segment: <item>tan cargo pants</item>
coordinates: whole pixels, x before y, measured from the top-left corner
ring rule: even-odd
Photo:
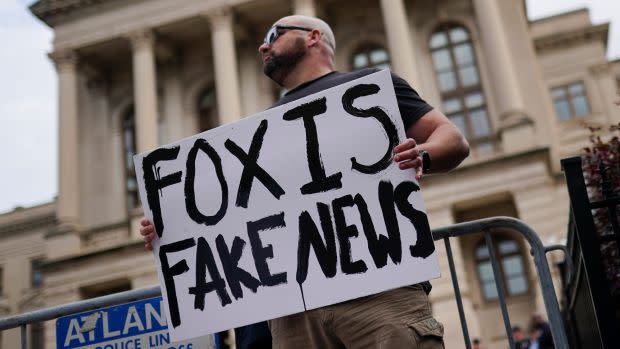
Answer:
[[[433,318],[428,297],[420,285],[412,285],[349,301],[272,320],[269,324],[273,339],[273,349],[294,349],[317,348],[323,349],[392,348],[443,349],[443,325]]]

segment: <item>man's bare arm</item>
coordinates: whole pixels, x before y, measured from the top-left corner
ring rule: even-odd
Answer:
[[[469,145],[459,129],[442,113],[435,108],[423,116],[406,130],[407,139],[395,148],[395,161],[399,162],[400,169],[416,168],[416,178],[420,179],[422,175],[422,160],[419,155],[421,150],[427,151],[431,157],[431,163],[430,172],[443,172],[451,170],[460,164],[469,154]]]

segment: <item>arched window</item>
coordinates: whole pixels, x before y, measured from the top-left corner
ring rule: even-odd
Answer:
[[[508,296],[514,296],[527,293],[529,289],[522,252],[518,243],[510,237],[498,235],[494,235],[492,247],[498,260],[501,279]],[[494,279],[493,270],[491,262],[490,252],[487,246],[486,241],[484,238],[475,248],[475,260],[482,294],[485,300],[494,300],[498,298],[498,295]]]
[[[357,50],[353,55],[351,61],[351,67],[355,70],[366,68],[375,68],[382,69],[390,67],[390,60],[389,55],[386,49],[380,46],[376,45],[366,45]]]
[[[214,88],[206,88],[199,96],[197,103],[197,110],[199,118],[198,127],[199,125],[199,132],[203,132],[217,126],[218,117],[217,112],[217,101],[215,92]]]
[[[468,31],[464,27],[451,24],[445,24],[440,27],[431,37],[429,42],[434,68],[440,91],[443,111],[453,123],[457,125],[470,142],[475,153],[479,155],[493,153],[495,146],[492,130],[487,113],[487,106],[480,79],[471,38]]]
[[[138,188],[135,171],[133,163],[133,157],[136,153],[136,139],[135,116],[134,108],[132,105],[123,116],[122,121],[122,126],[123,148],[125,175],[126,197],[126,205],[127,209],[130,214],[140,204],[139,197]]]

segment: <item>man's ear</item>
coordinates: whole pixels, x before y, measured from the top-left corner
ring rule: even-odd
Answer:
[[[308,47],[311,47],[317,45],[321,39],[322,34],[320,30],[318,29],[314,29],[308,33],[307,40]]]

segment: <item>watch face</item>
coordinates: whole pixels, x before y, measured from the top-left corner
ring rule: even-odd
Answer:
[[[422,169],[424,173],[428,172],[430,170],[431,160],[430,155],[427,151],[423,150],[421,153],[422,161]]]

